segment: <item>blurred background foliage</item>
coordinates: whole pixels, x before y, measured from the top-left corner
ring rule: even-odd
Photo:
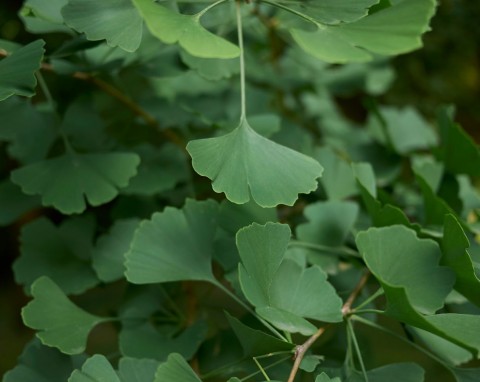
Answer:
[[[432,24],[432,31],[425,36],[423,49],[413,53],[395,58],[392,62],[396,72],[396,78],[388,91],[379,97],[378,103],[394,105],[414,105],[429,119],[433,119],[438,106],[442,104],[455,104],[457,111],[457,121],[480,143],[480,29],[478,25],[480,18],[480,0],[441,0]],[[12,262],[18,255],[18,232],[23,223],[32,219],[32,216],[27,216],[14,225],[0,228],[0,376],[16,364],[18,356],[26,343],[32,337],[32,332],[23,325],[19,312],[27,300],[20,286],[15,285],[11,269]],[[22,5],[22,0],[1,0],[0,5],[0,39],[15,41],[21,43],[27,43],[39,37],[26,32],[21,21],[18,17],[18,12]],[[353,120],[364,121],[367,114],[367,96],[360,91],[337,94],[336,101],[344,113]],[[4,148],[0,147],[0,171],[3,178],[14,166],[6,157]],[[62,35],[53,33],[44,36],[48,44],[57,45],[64,39]],[[105,295],[105,300],[109,301],[113,296]],[[399,347],[395,351],[403,351]],[[108,330],[104,335],[109,336]]]

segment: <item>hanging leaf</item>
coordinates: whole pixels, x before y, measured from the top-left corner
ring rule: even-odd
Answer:
[[[326,274],[318,267],[304,268],[294,261],[284,259],[285,252],[290,236],[290,230],[288,226],[280,224],[268,223],[262,226],[255,223],[240,230],[237,234],[237,245],[242,261],[239,270],[239,277],[242,290],[249,301],[258,309],[259,314],[265,314],[279,324],[281,316],[287,320],[281,324],[283,329],[289,327],[298,331],[311,334],[311,330],[307,329],[304,320],[296,320],[296,325],[292,325],[294,316],[315,319],[328,322],[337,322],[342,320],[341,307],[342,303],[335,290],[326,280]],[[315,296],[322,296],[319,300]],[[267,307],[271,309],[261,309]]]
[[[330,63],[361,62],[372,60],[375,54],[390,55],[405,53],[421,47],[421,35],[428,30],[428,23],[434,12],[436,4],[434,0],[402,0],[389,7],[351,23],[345,23],[338,26],[325,26],[317,23],[317,30],[313,32],[299,29],[292,29],[291,32],[294,39],[305,51],[320,59]]]
[[[117,375],[115,371],[107,359],[102,355],[96,354],[86,360],[81,369],[82,370],[76,370],[73,372],[67,382],[121,382]]]
[[[12,181],[22,187],[23,191],[29,195],[41,195],[43,206],[53,206],[65,214],[80,213],[86,209],[85,197],[92,206],[96,206],[106,203],[117,196],[119,188],[125,187],[132,176],[136,174],[136,169],[140,161],[139,157],[135,154],[127,153],[112,153],[101,154],[84,154],[68,153],[62,156],[35,163],[13,171],[11,175]]]
[[[433,313],[443,306],[445,298],[452,289],[455,279],[453,273],[449,268],[438,266],[441,255],[440,249],[436,242],[428,239],[418,239],[415,232],[403,226],[390,226],[392,227],[375,228],[359,233],[356,240],[358,248],[365,260],[368,267],[381,283],[404,288],[415,309],[423,313]],[[388,302],[394,303],[394,299]]]
[[[235,45],[220,37],[210,32],[200,24],[200,15],[182,15],[154,2],[150,0],[133,0],[134,3],[144,20],[151,33],[165,43],[170,44],[178,43],[189,53],[194,56],[202,58],[216,58],[225,59],[238,57],[240,53],[239,48]]]
[[[240,125],[230,133],[221,137],[202,139],[189,142],[187,149],[192,158],[192,164],[196,172],[211,179],[214,192],[224,192],[227,198],[234,203],[241,204],[248,202],[251,196],[256,203],[263,207],[273,207],[279,204],[292,205],[297,199],[299,193],[308,193],[316,189],[317,185],[316,179],[322,175],[323,168],[314,159],[275,143],[257,134],[249,125],[244,118]]]
[[[35,93],[35,89],[37,82],[35,76],[35,72],[40,69],[41,63],[43,58],[45,41],[41,40],[37,40],[17,50],[0,60],[0,102],[15,94],[28,97],[32,97]],[[4,47],[0,44],[0,50]]]
[[[182,211],[168,206],[162,213],[155,213],[150,220],[144,221],[136,231],[130,249],[126,255],[126,272],[127,280],[136,284],[141,284],[188,280],[200,280],[216,282],[212,273],[211,262],[213,250],[213,238],[216,230],[218,207],[217,203],[212,200],[201,202],[188,199]]]
[[[118,375],[122,382],[149,382],[153,381],[157,369],[159,365],[159,362],[154,360],[148,359],[138,359],[132,358],[124,357],[119,360]]]
[[[201,381],[185,360],[179,354],[173,353],[168,357],[167,361],[159,366],[155,375],[154,382],[201,382]]]
[[[444,227],[444,236],[441,244],[443,253],[442,264],[448,266],[455,271],[456,277],[455,288],[472,302],[480,307],[480,280],[475,272],[475,268],[468,250],[470,243],[457,219],[452,215],[446,215]]]
[[[231,77],[239,73],[239,66],[238,59],[229,59],[207,58],[196,57],[183,50],[180,54],[182,61],[190,68],[198,72],[199,75],[208,80],[215,81]]]
[[[142,19],[134,6],[130,0],[104,0],[100,1],[92,0],[68,0],[68,4],[62,9],[62,13],[65,23],[78,31],[86,34],[88,40],[106,40],[108,45],[112,47],[118,46],[128,52],[133,52],[137,50],[141,42],[143,25]]]
[[[85,349],[89,332],[98,324],[109,320],[107,319],[92,315],[81,309],[71,302],[64,293],[52,280],[44,276],[36,280],[32,285],[31,292],[33,299],[22,310],[22,315],[25,325],[31,328],[39,331],[36,335],[45,345],[55,347],[66,354],[77,354],[82,353]]]
[[[66,294],[79,294],[98,284],[98,280],[90,265],[90,257],[95,226],[94,221],[87,216],[84,216],[65,221],[61,226],[57,227],[44,217],[38,219],[24,226],[21,233],[21,253],[14,263],[13,268],[16,282],[24,286],[27,294],[33,282],[40,276],[47,276],[60,286]]]

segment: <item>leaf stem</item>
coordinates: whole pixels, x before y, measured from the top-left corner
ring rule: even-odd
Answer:
[[[288,359],[290,358],[290,355],[279,360],[274,362],[271,364],[263,368],[263,370],[267,370],[275,366],[284,362]],[[257,371],[239,380],[243,381],[242,382],[247,380],[259,374],[260,372],[261,371]]]
[[[257,357],[253,357],[253,359],[260,371],[266,380],[266,381],[270,381],[270,379],[268,375],[257,359]]]
[[[346,247],[333,247],[320,244],[306,242],[295,240],[291,240],[288,246],[297,247],[301,247],[309,249],[315,250],[324,254],[329,255],[336,255],[353,257],[357,258],[361,258],[360,254],[356,251],[350,248]]]
[[[318,21],[307,15],[303,13],[277,2],[272,1],[268,0],[261,0],[259,1],[281,9],[291,13],[304,19],[305,20],[310,22],[314,24],[318,27],[323,27],[323,25],[318,22]]]
[[[195,15],[195,18],[198,20],[206,13],[213,8],[221,4],[226,2],[228,0],[219,0],[209,5]]]
[[[241,114],[240,119],[242,123],[246,118],[246,93],[245,86],[246,88],[245,71],[244,46],[243,37],[243,30],[242,21],[241,8],[240,1],[236,0],[236,16],[237,22],[238,40],[240,51],[240,58],[239,56],[240,64],[240,77],[241,99]]]
[[[350,295],[347,299],[342,308],[342,312],[343,316],[348,316],[351,312],[351,308],[353,303],[365,286],[371,274],[370,271],[366,271],[359,281],[358,283]]]
[[[359,304],[359,305],[352,309],[352,313],[354,313],[361,309],[365,306],[369,304],[379,297],[385,294],[383,288],[380,287],[376,292],[371,295],[366,299]]]
[[[347,328],[350,332],[351,336],[357,356],[364,378],[366,382],[369,382],[368,376],[365,367],[358,342],[351,322],[350,319],[347,319]]]

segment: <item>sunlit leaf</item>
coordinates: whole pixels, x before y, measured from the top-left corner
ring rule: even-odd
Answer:
[[[86,209],[86,200],[94,207],[105,203],[116,197],[118,193],[118,189],[126,186],[130,178],[136,173],[136,169],[140,161],[136,154],[111,152],[103,154],[80,154],[68,153],[62,156],[35,163],[13,171],[11,175],[12,181],[21,186],[23,191],[29,195],[41,195],[43,206],[53,206],[65,214],[80,213]]]
[[[103,355],[97,354],[86,360],[81,369],[82,370],[75,370],[72,374],[67,382],[121,382],[112,366],[108,360]]]
[[[44,52],[44,47],[45,42],[42,40],[37,40],[19,49],[0,60],[0,101],[1,101],[15,94],[30,97],[34,95],[37,82],[36,78],[34,74],[40,67]],[[0,43],[0,49],[4,48]]]
[[[320,59],[330,63],[360,62],[372,60],[374,54],[391,55],[405,53],[422,46],[421,35],[428,30],[428,23],[434,12],[435,6],[435,0],[402,0],[397,2],[392,6],[351,23],[345,23],[338,26],[323,26],[319,24],[317,30],[313,32],[294,28],[291,32],[294,39],[305,51]]]
[[[81,309],[71,302],[60,288],[52,281],[47,277],[43,276],[37,280],[32,284],[31,293],[34,299],[26,305],[22,310],[22,315],[24,323],[29,327],[38,331],[36,335],[45,345],[55,347],[67,354],[77,354],[82,353],[85,349],[88,336],[93,327],[102,322],[106,321],[106,319],[93,315]]]
[[[95,226],[93,221],[89,216],[84,216],[65,221],[61,226],[57,227],[44,217],[38,219],[24,226],[21,233],[21,254],[16,260],[13,266],[16,281],[29,291],[31,285],[39,276],[47,276],[60,286],[66,294],[79,294],[96,285],[98,280],[90,265],[90,259]]]
[[[129,281],[136,284],[142,284],[186,280],[201,280],[215,282],[211,267],[211,259],[213,251],[213,239],[216,229],[216,222],[218,210],[218,204],[211,200],[202,202],[187,200],[182,211],[168,206],[162,213],[155,213],[150,220],[142,222],[136,232],[129,251],[126,256],[126,276]]]
[[[202,139],[189,142],[187,149],[192,157],[192,164],[196,172],[211,179],[214,192],[224,192],[227,198],[234,203],[241,204],[248,202],[251,198],[262,207],[271,207],[281,204],[292,205],[297,199],[299,193],[308,193],[316,189],[317,185],[316,179],[321,176],[323,169],[314,159],[275,143],[257,134],[244,119],[239,126],[227,135],[215,138]]]
[[[142,19],[134,6],[130,0],[104,0],[100,1],[92,0],[68,0],[68,4],[62,9],[62,14],[65,20],[66,24],[80,32],[84,32],[89,40],[106,40],[108,45],[113,47],[117,46],[129,52],[135,51],[139,46],[141,41],[143,25]]]
[[[182,15],[154,2],[150,0],[132,0],[139,11],[151,33],[164,42],[168,44],[178,43],[189,53],[194,56],[202,58],[222,58],[224,59],[237,57],[240,53],[239,48],[235,45],[224,39],[208,31],[200,23],[199,15]]]
[[[357,235],[357,245],[368,267],[381,283],[404,288],[412,304],[421,313],[433,313],[443,306],[445,298],[452,289],[455,279],[453,272],[447,267],[438,266],[441,256],[441,252],[437,243],[428,239],[419,239],[413,231],[403,226],[390,226],[392,227],[372,228]],[[389,303],[395,304],[395,300],[389,298]]]
[[[167,361],[159,366],[156,372],[154,382],[201,382],[201,381],[195,373],[181,355],[174,353],[169,356]]]

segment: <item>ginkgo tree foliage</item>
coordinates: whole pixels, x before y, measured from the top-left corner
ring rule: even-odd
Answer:
[[[13,368],[2,377],[4,382],[108,382],[379,381],[418,382],[435,380],[465,382],[480,380],[480,192],[476,186],[480,170],[480,148],[455,121],[454,107],[439,105],[437,121],[423,116],[413,108],[381,104],[376,97],[387,91],[395,75],[388,60],[421,47],[437,5],[435,0],[55,0],[49,1],[25,0],[19,16],[32,41],[26,44],[0,39],[0,142],[5,159],[0,186],[0,225],[19,225],[19,254],[12,267],[15,280],[30,299],[20,312],[24,325],[36,332]],[[369,98],[365,121],[352,121],[337,106],[337,95],[356,92]],[[400,356],[391,346],[408,349]]]

